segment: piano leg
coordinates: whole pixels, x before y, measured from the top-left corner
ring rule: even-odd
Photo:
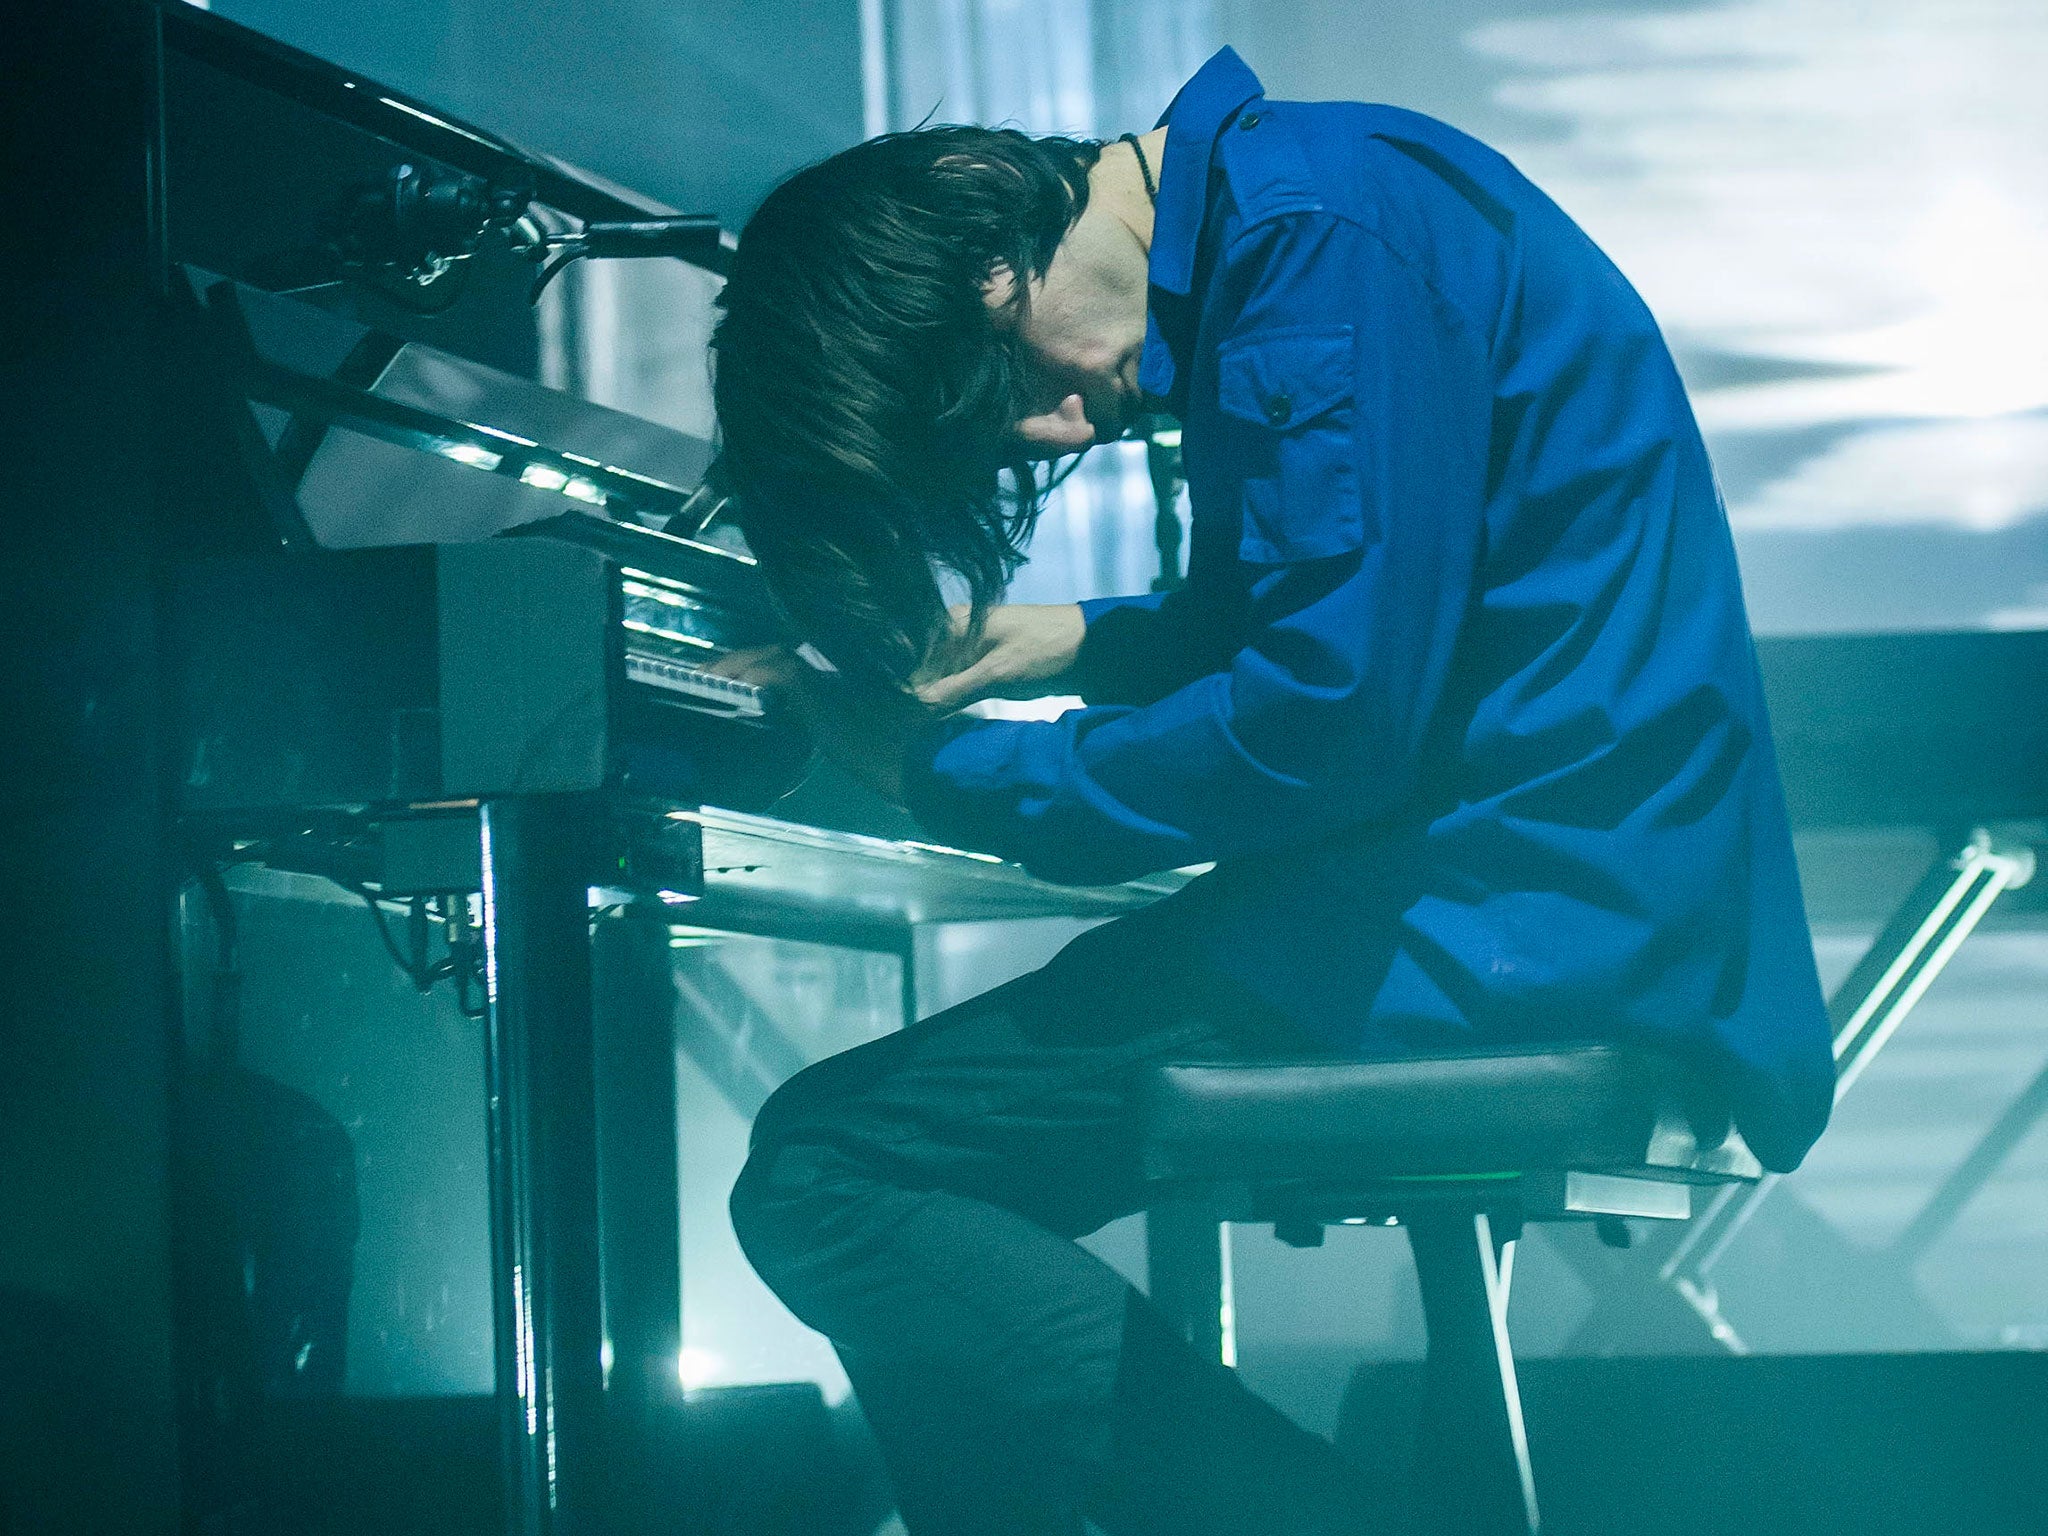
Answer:
[[[593,1020],[587,894],[597,807],[583,796],[535,795],[487,801],[482,808],[482,862],[488,1005],[487,1056],[496,1374],[501,1423],[506,1529],[510,1536],[578,1536],[600,1528],[606,1488]]]
[[[685,1516],[677,1501],[689,1495],[674,1463],[683,1402],[680,1364],[682,1343],[675,1022],[677,994],[666,914],[633,910],[594,924],[593,943],[601,1236],[613,1516],[620,1531],[671,1531]]]

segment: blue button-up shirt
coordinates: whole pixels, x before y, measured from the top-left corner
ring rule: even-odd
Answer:
[[[1726,1084],[1739,1124],[1766,1165],[1790,1168],[1821,1130],[1831,1101],[1832,1055],[1731,540],[1705,449],[1659,329],[1627,281],[1582,232],[1502,157],[1440,122],[1387,106],[1274,102],[1228,49],[1187,83],[1166,115],[1140,385],[1180,415],[1193,518],[1188,584],[1171,594],[1086,603],[1081,709],[1052,722],[955,722],[908,774],[912,809],[941,836],[1006,854],[1058,881],[1107,882],[1213,859],[1218,867],[1154,909],[1116,925],[1133,945],[1198,943],[1207,961],[1339,1048],[1369,1054],[1591,1037],[1653,1042],[1694,1060]]]

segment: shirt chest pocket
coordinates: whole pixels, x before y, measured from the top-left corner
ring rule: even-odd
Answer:
[[[1241,488],[1243,518],[1239,555],[1247,563],[1269,565],[1324,558],[1358,549],[1365,537],[1358,471],[1352,327],[1340,326],[1280,328],[1234,338],[1221,349],[1218,362],[1218,471]]]

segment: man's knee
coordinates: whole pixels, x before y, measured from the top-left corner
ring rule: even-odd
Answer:
[[[732,1225],[742,1251],[761,1279],[801,1318],[809,1321],[807,1299],[832,1272],[832,1243],[844,1240],[846,1226],[858,1219],[860,1181],[855,1170],[827,1146],[808,1141],[758,1137],[728,1201]]]
[[[804,1191],[801,1170],[777,1166],[787,1161],[787,1147],[779,1141],[757,1139],[729,1197],[730,1219],[740,1246],[752,1266],[773,1289],[779,1289],[774,1278],[804,1246],[801,1240],[802,1224],[798,1216]]]
[[[800,1318],[806,1315],[805,1301],[833,1267],[832,1244],[841,1245],[860,1228],[880,1186],[861,1150],[865,1143],[858,1106],[862,1089],[887,1068],[902,1037],[893,1036],[813,1065],[783,1084],[758,1111],[752,1132],[750,1155],[730,1195],[729,1210],[739,1244],[758,1275]]]

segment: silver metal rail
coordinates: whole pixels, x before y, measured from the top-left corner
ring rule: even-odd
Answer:
[[[1988,829],[1976,828],[1960,849],[1939,854],[1908,898],[1829,1001],[1836,1065],[1835,1100],[1838,1104],[1884,1047],[2001,895],[2030,881],[2036,861],[2031,847],[2001,842]],[[1722,1311],[1709,1275],[1781,1179],[1769,1174],[1754,1185],[1725,1187],[1713,1200],[1660,1267],[1659,1275],[1700,1317],[1719,1344],[1734,1353],[1748,1353],[1747,1346]]]

